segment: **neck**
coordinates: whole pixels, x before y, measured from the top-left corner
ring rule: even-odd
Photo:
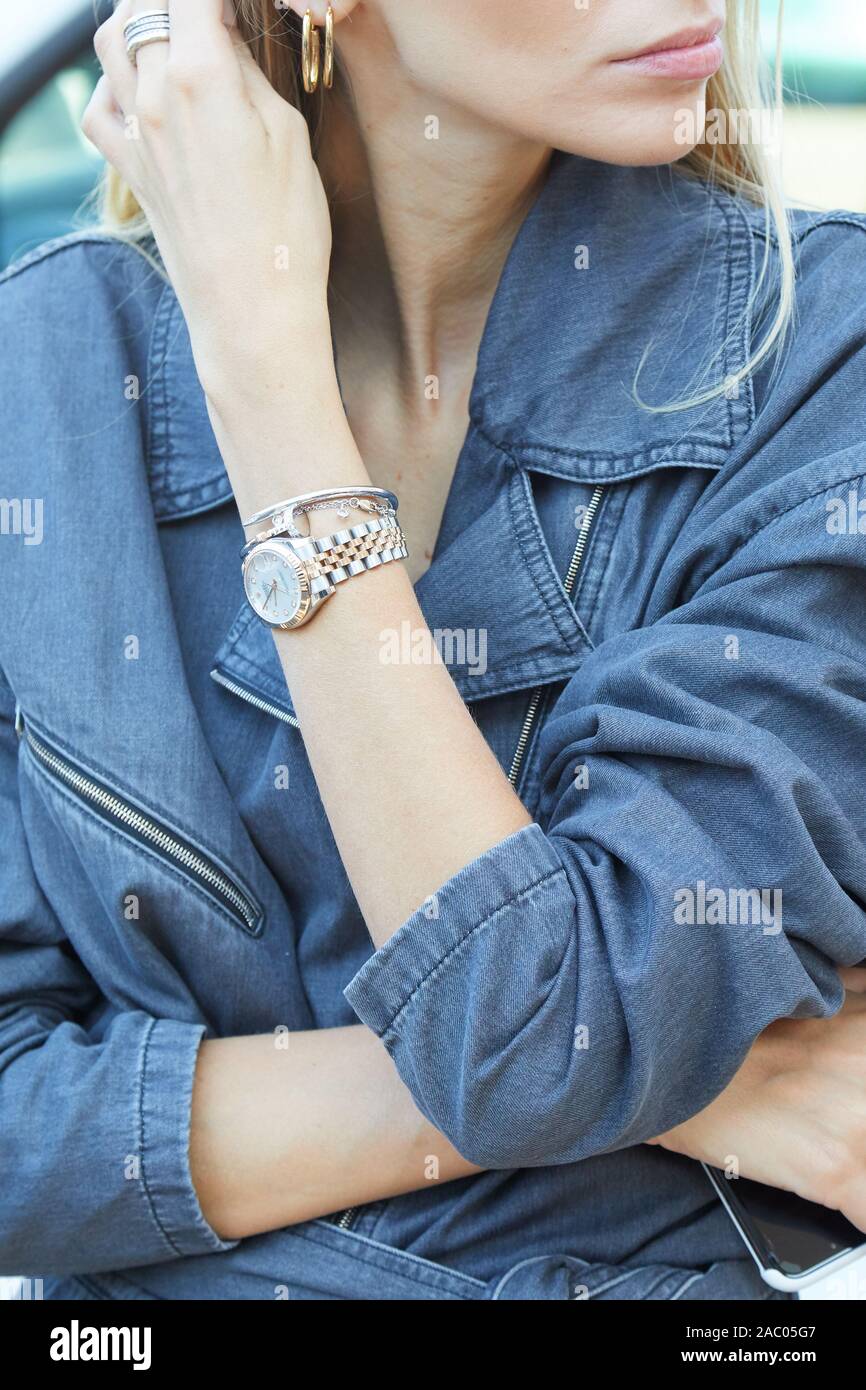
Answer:
[[[361,353],[367,373],[387,372],[415,400],[428,377],[437,376],[441,388],[452,380],[462,385],[472,369],[489,307],[512,241],[543,180],[551,151],[485,126],[458,107],[415,86],[395,53],[382,60],[384,35],[355,24],[347,46],[352,98],[333,90],[320,163],[333,214],[332,321],[341,357]],[[432,123],[431,112],[437,112],[438,132]]]

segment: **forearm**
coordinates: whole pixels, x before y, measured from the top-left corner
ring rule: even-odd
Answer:
[[[446,878],[530,820],[483,740],[443,665],[383,664],[382,633],[408,622],[414,631],[425,625],[405,568],[392,564],[345,585],[308,627],[276,639],[316,781],[340,852],[374,942],[381,944]],[[285,1050],[270,1035],[203,1043],[196,1075],[190,1152],[193,1180],[207,1220],[226,1239],[250,1235],[477,1172],[419,1112],[379,1039],[361,1027],[289,1035]],[[308,390],[274,380],[267,403],[237,393],[230,407],[209,407],[242,517],[291,495],[323,486],[363,486],[370,479],[351,436],[329,368],[309,365]],[[314,397],[319,426],[312,430],[308,413]],[[312,518],[320,534],[327,521],[321,514]]]
[[[428,633],[405,566],[394,563],[346,583],[309,625],[289,633],[275,632],[275,640],[316,781],[340,854],[374,943],[379,946],[451,876],[481,854],[531,821],[464,705],[444,663],[386,662],[383,658],[388,633]],[[321,408],[317,431],[308,431],[303,392],[275,390],[271,404],[236,402],[213,417],[242,515],[317,486],[369,486],[370,476],[352,438],[335,386],[321,396],[330,368],[320,368],[316,390]],[[334,516],[323,512],[310,514],[316,535],[334,527]]]
[[[708,1108],[656,1140],[662,1147],[727,1170],[730,1176],[744,1176],[839,1210],[861,1229],[866,1231],[866,1104],[862,1080],[866,1052],[866,970],[858,968],[839,971],[848,994],[841,1012],[829,1019],[779,1020],[757,1039],[733,1081]]]
[[[530,821],[462,702],[444,664],[382,664],[382,634],[408,623],[413,634],[426,628],[405,569],[393,564],[346,586],[308,630],[275,637],[303,734],[305,745],[340,853],[374,943],[379,946],[459,869]]]
[[[207,1041],[200,1048],[194,1086],[190,1143],[191,1175],[206,1219],[224,1240],[246,1237],[424,1187],[429,1182],[445,1182],[477,1171],[420,1115],[381,1042],[361,1026],[291,1034],[254,1036]]]

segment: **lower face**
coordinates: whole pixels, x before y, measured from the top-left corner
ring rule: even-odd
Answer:
[[[662,164],[682,158],[699,139],[708,79],[721,67],[727,0],[435,0],[382,0],[400,59],[416,84],[492,124],[535,142],[604,162],[626,165]],[[661,45],[653,56],[637,56]]]

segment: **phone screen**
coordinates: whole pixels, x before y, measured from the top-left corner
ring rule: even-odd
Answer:
[[[788,1276],[801,1275],[840,1256],[849,1250],[866,1245],[866,1236],[840,1214],[792,1194],[744,1178],[728,1179],[719,1169],[708,1169],[765,1267],[777,1270]]]

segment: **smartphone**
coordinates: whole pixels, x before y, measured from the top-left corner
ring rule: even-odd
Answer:
[[[743,1178],[730,1179],[719,1169],[703,1165],[708,1177],[756,1263],[765,1282],[776,1290],[796,1293],[866,1254],[866,1235],[840,1214],[792,1194]]]

